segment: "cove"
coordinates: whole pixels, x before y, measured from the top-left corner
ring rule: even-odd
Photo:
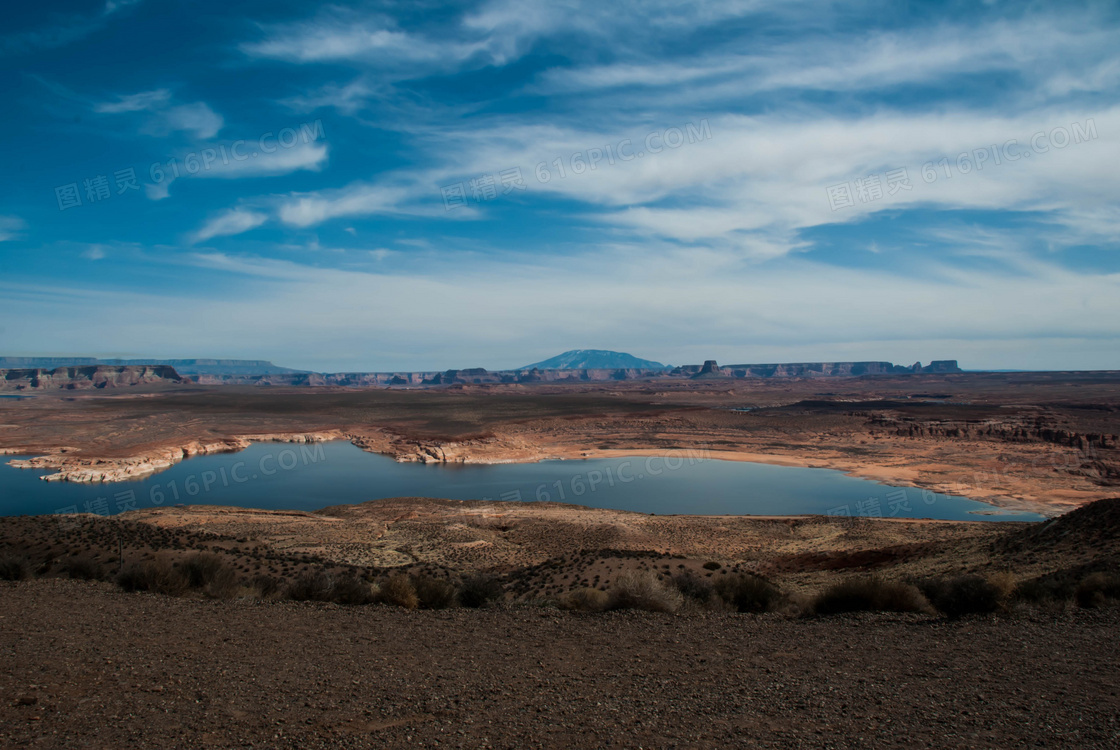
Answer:
[[[82,484],[40,481],[45,471],[15,469],[7,464],[8,456],[0,464],[0,515],[39,515],[60,512],[90,512],[110,515],[129,510],[176,505],[215,505],[280,510],[312,510],[391,497],[430,497],[464,500],[513,501],[549,501],[645,513],[717,515],[823,515],[993,521],[1036,521],[1044,518],[1035,513],[1007,511],[977,501],[914,488],[899,488],[848,476],[838,471],[708,459],[699,453],[681,452],[659,456],[482,465],[400,463],[341,441],[308,445],[257,443],[241,452],[194,457],[141,480],[106,484]]]

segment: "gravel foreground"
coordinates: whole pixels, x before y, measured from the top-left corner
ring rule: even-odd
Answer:
[[[1120,655],[1115,648],[1120,615],[1115,609],[946,622],[918,616],[866,615],[804,620],[735,615],[569,614],[550,609],[414,611],[287,602],[207,601],[122,593],[107,584],[40,580],[0,585],[0,747],[91,748],[372,748],[397,747],[530,748],[823,748],[1120,747]]]

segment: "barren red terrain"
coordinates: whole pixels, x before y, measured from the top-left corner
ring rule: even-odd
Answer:
[[[406,461],[487,461],[637,454],[696,448],[720,458],[831,467],[891,482],[939,489],[1059,517],[1040,524],[864,519],[661,516],[556,504],[396,498],[305,513],[197,506],[150,509],[108,518],[87,515],[0,518],[0,571],[18,581],[0,582],[0,745],[15,747],[677,747],[1120,747],[1120,665],[1112,648],[1120,621],[1120,511],[1117,444],[1120,380],[1114,373],[1010,375],[926,375],[777,382],[454,387],[419,390],[137,386],[88,393],[44,394],[0,406],[0,449],[37,455],[63,478],[93,480],[160,470],[195,453],[239,449],[252,440],[344,440]],[[831,614],[823,603],[836,586],[855,581],[897,598],[855,614]],[[735,581],[779,592],[760,614],[724,594]],[[950,585],[980,587],[991,606],[954,614]],[[439,605],[398,589],[425,585],[459,593]],[[483,580],[493,590],[482,603],[467,604],[466,592]],[[190,584],[203,559],[215,580]],[[633,581],[647,581],[652,595],[635,599]]]

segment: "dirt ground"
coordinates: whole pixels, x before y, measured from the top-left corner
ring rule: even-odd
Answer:
[[[1018,747],[1113,748],[1120,744],[1120,652],[1107,646],[1120,635],[1118,612],[1104,610],[948,622],[915,615],[856,615],[808,620],[746,615],[671,616],[632,612],[589,616],[533,609],[419,611],[286,602],[206,601],[119,592],[107,584],[47,579],[0,585],[0,746],[56,748],[394,748],[398,747],[507,748],[999,748]]]

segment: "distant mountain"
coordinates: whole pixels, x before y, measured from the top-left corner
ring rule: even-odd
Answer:
[[[658,362],[635,357],[630,354],[606,350],[571,350],[551,358],[518,369],[668,369],[668,366]]]
[[[85,357],[0,357],[0,369],[38,368],[53,369],[60,367],[103,366],[172,366],[181,375],[195,376],[199,375],[232,376],[299,374],[303,371],[277,366],[268,361],[257,360],[205,359],[101,359]]]

